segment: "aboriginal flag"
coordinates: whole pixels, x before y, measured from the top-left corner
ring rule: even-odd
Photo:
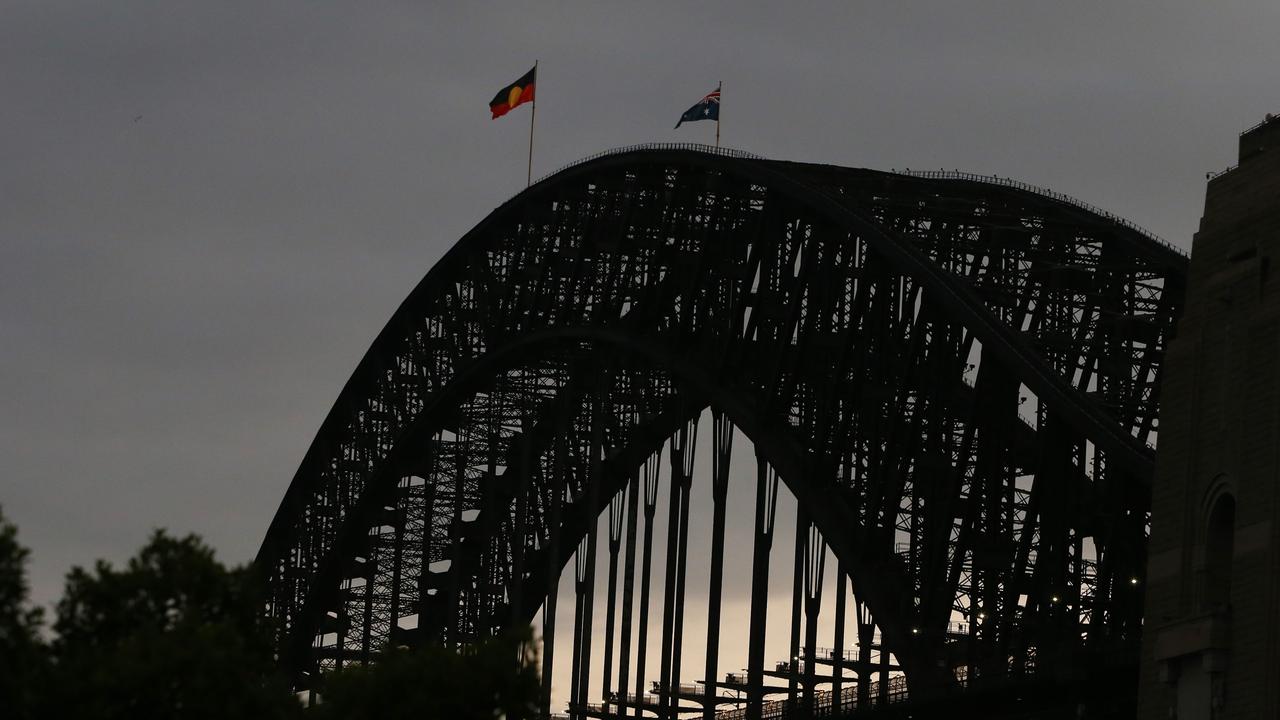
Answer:
[[[490,109],[492,113],[491,119],[495,119],[505,114],[520,104],[534,100],[537,65],[518,80],[500,90],[490,102]]]

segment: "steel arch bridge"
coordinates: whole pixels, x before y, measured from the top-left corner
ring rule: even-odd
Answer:
[[[542,618],[544,637],[553,638],[560,576],[570,576],[575,611],[568,649],[543,649],[548,696],[553,654],[569,652],[569,712],[576,717],[752,717],[874,714],[903,701],[922,713],[981,697],[987,711],[1022,712],[1031,693],[1074,713],[1096,695],[1133,694],[1113,681],[1136,669],[1161,360],[1185,294],[1186,256],[1119,219],[1045,191],[977,176],[893,173],[776,161],[698,146],[643,146],[603,154],[553,174],[502,205],[460,240],[414,289],[377,338],[340,394],[290,485],[259,552],[281,659],[300,688],[318,688],[327,669],[371,661],[387,644],[465,644]],[[797,500],[789,658],[767,665],[768,582],[780,481]],[[729,554],[750,557],[749,626],[722,628],[726,525],[746,530],[753,543]],[[692,512],[710,523],[709,579],[687,576],[692,488],[709,482],[711,505]],[[734,436],[754,447],[753,483],[730,483]],[[718,655],[723,632],[749,636],[743,673]],[[754,515],[726,517],[726,495],[755,491]],[[708,647],[703,667],[682,666],[683,647]],[[653,547],[659,497],[667,512],[661,556]],[[711,458],[710,477],[694,477],[698,441]],[[706,637],[683,631],[694,612],[706,618]],[[695,606],[685,601],[690,581],[708,589]],[[834,619],[834,636],[816,637],[820,615]],[[839,592],[823,607],[824,576]]]

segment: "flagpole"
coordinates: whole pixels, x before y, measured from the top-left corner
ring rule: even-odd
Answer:
[[[535,59],[534,76],[534,86],[535,90],[532,102],[529,149],[528,156],[527,179],[527,187],[531,185],[531,175],[534,133],[534,122],[536,115],[536,110],[537,84],[538,86],[537,73],[538,61]]]
[[[722,103],[723,98],[722,95],[722,81],[718,81],[717,93],[720,93],[720,98],[719,106],[717,110],[716,135],[715,145],[718,149],[720,145],[720,118],[722,111],[723,104]]]

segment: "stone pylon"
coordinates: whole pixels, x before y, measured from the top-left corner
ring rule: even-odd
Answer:
[[[1186,309],[1165,360],[1147,578],[1139,715],[1142,720],[1280,718],[1280,557],[1278,540],[1280,501],[1280,280],[1275,277],[1280,256],[1280,117],[1271,117],[1241,135],[1238,166],[1210,178],[1202,221],[1193,243]]]

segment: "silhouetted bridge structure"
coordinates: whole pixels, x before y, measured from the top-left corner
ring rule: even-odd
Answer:
[[[543,179],[498,208],[455,244],[399,307],[341,392],[290,486],[257,557],[271,584],[267,612],[277,624],[279,656],[300,688],[321,688],[325,671],[371,661],[389,644],[464,644],[540,620],[548,713],[552,681],[567,692],[573,717],[947,717],[978,708],[985,717],[1105,716],[1133,705],[1162,354],[1183,301],[1187,259],[1136,227],[1068,198],[1005,180],[953,173],[911,174],[775,161],[699,146],[643,146],[602,154]],[[771,612],[768,585],[780,504],[795,514],[789,564],[790,613]],[[750,585],[748,622],[722,628],[725,563],[739,562]],[[789,641],[788,662],[765,662],[770,620]],[[562,574],[574,606],[571,627],[555,628]],[[745,639],[745,657],[720,657],[728,635]],[[750,497],[752,510],[729,512],[734,499]],[[686,649],[698,645],[699,668],[686,665]],[[796,500],[779,503],[780,482]]]

